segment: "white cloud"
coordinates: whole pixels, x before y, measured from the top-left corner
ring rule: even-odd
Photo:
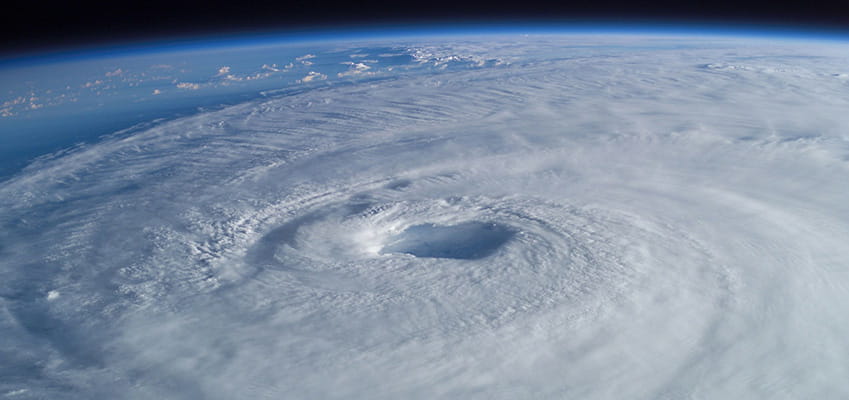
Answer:
[[[316,56],[312,54],[307,54],[307,55],[296,57],[296,61],[300,62],[302,65],[309,66],[313,65],[313,62],[312,62],[308,60],[316,57]]]
[[[196,83],[182,82],[176,84],[176,87],[181,89],[192,90],[198,90],[200,87],[200,85]]]
[[[27,98],[22,96],[19,96],[15,98],[14,99],[3,102],[0,106],[5,107],[27,103],[28,99]]]
[[[305,83],[317,80],[323,80],[327,79],[327,75],[318,72],[312,71],[311,70],[308,74],[296,82],[303,83]]]
[[[84,88],[90,88],[101,85],[104,83],[103,81],[98,79],[98,80],[86,82],[81,86]]]
[[[282,71],[278,68],[277,64],[270,64],[272,65],[267,64],[263,64],[262,67],[263,70],[269,70],[267,71],[277,72]]]
[[[364,63],[355,63],[350,61],[342,63],[350,66],[348,71],[338,73],[337,76],[340,77],[358,75],[362,74],[371,69],[372,68]]]

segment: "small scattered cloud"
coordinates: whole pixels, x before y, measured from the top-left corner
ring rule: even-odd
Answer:
[[[27,98],[23,97],[24,96],[20,96],[16,98],[2,103],[2,107],[7,107],[15,105],[23,104],[27,102]]]
[[[193,90],[198,90],[200,87],[200,85],[196,83],[182,82],[176,84],[176,87],[180,89]]]
[[[342,63],[350,66],[348,71],[341,72],[336,75],[339,77],[358,75],[366,73],[366,71],[372,68],[364,63],[355,63],[350,61]]]
[[[154,89],[152,93],[152,95],[159,95],[163,92],[159,89]]]
[[[296,82],[301,83],[305,83],[313,81],[323,80],[327,79],[327,75],[314,71],[310,71],[306,76]]]
[[[60,296],[60,292],[55,290],[52,290],[48,292],[47,296],[47,300],[49,301],[53,301],[59,298]]]
[[[272,65],[267,64],[263,64],[261,68],[264,70],[275,72],[279,72],[280,70],[277,65],[278,64],[270,64]]]
[[[314,63],[308,60],[316,57],[316,56],[312,54],[306,54],[306,55],[298,57],[297,56],[295,60],[306,66],[314,65],[312,64]]]
[[[86,88],[90,88],[103,84],[103,81],[101,80],[97,80],[93,81],[87,82],[82,85],[82,87]]]
[[[105,73],[105,76],[109,77],[113,77],[122,75],[124,72],[121,68],[117,68],[117,69],[113,71],[109,71]]]
[[[20,96],[4,102],[0,106],[0,117],[11,117],[19,114],[15,111],[30,110],[36,110],[44,107],[45,103],[37,96],[34,93],[27,96]]]
[[[282,70],[275,64],[263,64],[261,67],[261,71],[253,74],[240,76],[235,74],[230,74],[231,68],[228,66],[224,66],[219,69],[216,76],[224,79],[228,81],[249,81],[267,78],[276,72],[280,72]],[[222,85],[227,85],[225,81]]]

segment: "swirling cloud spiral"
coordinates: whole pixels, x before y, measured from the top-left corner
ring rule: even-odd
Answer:
[[[849,74],[846,44],[626,38],[595,43],[564,37],[409,43],[429,51],[494,61],[425,73],[405,73],[275,95],[166,122],[43,159],[0,185],[0,355],[5,391],[35,398],[527,398],[849,398]]]

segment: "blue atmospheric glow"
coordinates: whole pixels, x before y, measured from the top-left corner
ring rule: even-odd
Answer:
[[[254,47],[273,45],[298,44],[318,44],[345,41],[361,41],[435,37],[452,37],[525,34],[530,35],[655,35],[689,37],[741,38],[782,40],[849,41],[849,30],[820,27],[755,23],[747,24],[686,23],[663,21],[647,21],[635,23],[625,23],[603,20],[582,20],[529,22],[520,20],[485,23],[455,21],[439,24],[395,24],[355,25],[306,29],[271,29],[178,36],[145,40],[56,49],[35,53],[0,55],[0,67],[32,63],[49,63],[103,57],[111,57],[208,49]]]

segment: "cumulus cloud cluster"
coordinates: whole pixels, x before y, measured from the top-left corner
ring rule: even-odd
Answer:
[[[566,36],[439,43],[483,62],[479,68],[460,68],[283,94],[163,123],[40,160],[0,186],[0,393],[33,398],[521,398],[837,398],[849,396],[849,323],[843,315],[849,306],[849,148],[846,80],[835,77],[848,65],[843,46],[832,44],[641,38],[600,39]],[[311,72],[302,81],[324,78]],[[368,66],[351,62],[352,72]]]

